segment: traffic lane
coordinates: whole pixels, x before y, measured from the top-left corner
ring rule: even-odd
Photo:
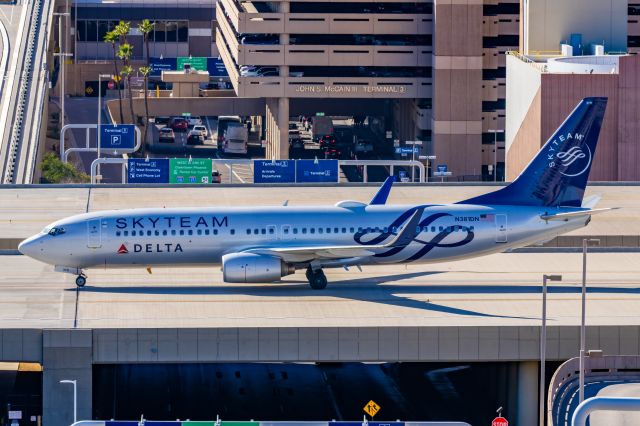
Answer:
[[[98,98],[90,97],[66,97],[65,102],[66,115],[67,124],[81,124],[86,123],[97,124],[98,106]],[[92,162],[97,158],[97,151],[87,152],[74,153],[69,156],[69,161],[71,161],[81,170],[86,174],[90,174]],[[87,135],[86,129],[71,129],[66,132],[70,135],[66,138],[65,150],[72,147],[78,148],[82,148],[86,147]],[[117,165],[101,166],[102,183],[121,183],[121,166]],[[88,138],[90,147],[97,148],[97,133],[95,129],[90,129]],[[101,122],[105,124],[110,122],[103,107],[100,111],[101,115]],[[109,157],[114,157],[107,151],[102,151],[100,156]],[[106,100],[103,98],[103,105]]]
[[[540,276],[550,271],[562,272],[565,279],[562,284],[550,286],[548,305],[549,324],[555,326],[578,326],[580,303],[581,256],[577,253],[509,253],[441,264],[364,266],[362,273],[355,268],[325,270],[330,284],[324,291],[311,292],[302,270],[280,282],[265,284],[228,284],[223,282],[219,266],[154,268],[151,275],[144,269],[89,269],[87,286],[80,291],[79,327],[276,327],[285,326],[308,327],[378,326],[382,327],[411,326],[540,326]],[[591,253],[590,257],[589,320],[590,325],[640,325],[640,290],[637,278],[640,274],[640,253]],[[53,272],[52,268],[22,256],[0,256],[0,267],[7,272],[0,282],[0,301],[9,292],[16,292],[11,299],[18,304],[11,309],[14,317],[21,311],[24,315],[23,327],[43,323],[27,314],[31,311],[31,302],[20,289],[62,282],[56,297],[50,297],[49,302],[57,306],[64,293],[76,293],[72,276]]]

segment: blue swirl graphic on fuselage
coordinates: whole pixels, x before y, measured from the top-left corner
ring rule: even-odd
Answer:
[[[465,237],[459,241],[451,243],[441,243],[450,234],[456,232],[454,226],[446,226],[429,241],[419,238],[420,232],[412,241],[424,245],[415,253],[404,261],[414,261],[420,259],[436,247],[445,248],[459,247],[470,243],[474,238],[474,232],[470,230],[470,227],[461,227],[466,233]],[[386,239],[393,234],[393,228],[397,229],[419,208],[424,206],[418,206],[404,212],[389,225],[386,232],[377,228],[366,227],[354,235],[355,242],[364,246],[380,244]],[[418,226],[422,228],[429,226],[437,220],[443,217],[451,217],[452,215],[448,213],[435,213],[421,220]],[[381,258],[389,257],[399,253],[408,246],[401,247],[393,247],[384,252],[372,256]],[[378,234],[375,237],[365,242],[361,241],[363,237],[370,234]]]

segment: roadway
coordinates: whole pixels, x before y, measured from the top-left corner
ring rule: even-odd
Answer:
[[[308,326],[444,326],[526,326],[539,324],[539,305],[540,281],[542,273],[563,273],[565,282],[553,286],[549,303],[551,326],[578,325],[581,258],[579,253],[508,253],[457,262],[430,265],[370,266],[363,271],[327,270],[329,285],[326,291],[314,292],[309,289],[302,273],[287,277],[281,283],[258,285],[232,285],[222,283],[219,267],[153,269],[151,276],[143,269],[91,270],[86,288],[76,293],[71,276],[52,272],[52,268],[7,251],[0,259],[0,323],[5,327],[138,327]],[[325,187],[301,186],[292,191],[287,187],[222,187],[118,188],[99,187],[18,189],[3,188],[0,195],[0,235],[6,239],[27,237],[54,220],[80,212],[139,206],[277,205],[288,199],[290,205],[331,204],[342,199],[369,200],[377,187]],[[590,300],[588,309],[590,325],[640,325],[640,252],[619,253],[591,253],[589,259]],[[636,235],[640,234],[640,200],[636,186],[595,186],[588,193],[602,193],[602,207],[616,205],[624,208],[597,216],[581,235],[617,233],[621,230]],[[478,186],[398,186],[391,191],[389,203],[450,202],[485,192],[490,188]]]
[[[537,326],[540,322],[540,281],[543,273],[562,273],[565,282],[551,286],[548,304],[549,326],[574,326],[579,325],[581,257],[578,253],[509,253],[462,261],[432,265],[366,266],[361,273],[356,268],[327,270],[329,285],[325,291],[310,291],[302,271],[273,284],[224,284],[219,267],[153,269],[150,275],[144,269],[90,270],[87,286],[77,292],[72,276],[53,272],[51,267],[19,255],[0,255],[0,323],[4,328],[119,328],[304,327],[445,327],[449,326],[492,327]],[[640,325],[640,253],[595,253],[590,255],[589,325]]]

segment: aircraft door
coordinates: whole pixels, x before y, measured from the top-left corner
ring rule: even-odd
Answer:
[[[101,247],[102,243],[101,221],[99,217],[96,219],[92,219],[87,222],[87,247],[92,248],[97,248]]]
[[[496,243],[505,243],[508,241],[507,230],[507,215],[503,214],[495,214],[496,237]]]
[[[292,234],[291,225],[282,225],[281,230],[280,239],[290,239],[292,238]]]

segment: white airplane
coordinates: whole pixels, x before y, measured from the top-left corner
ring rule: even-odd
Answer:
[[[84,270],[93,268],[142,267],[148,268],[165,265],[221,265],[225,282],[236,283],[272,282],[303,268],[312,289],[324,289],[328,283],[322,269],[388,263],[432,263],[480,256],[541,242],[588,224],[592,215],[611,209],[593,209],[597,200],[582,202],[607,102],[607,98],[584,98],[515,181],[497,191],[453,204],[385,205],[394,178],[389,178],[370,202],[342,201],[330,207],[294,207],[290,206],[233,208],[221,207],[164,209],[157,208],[104,211],[76,215],[50,224],[42,232],[23,241],[19,246],[20,253],[55,266],[55,270],[77,275],[76,284],[81,287],[87,282]]]

